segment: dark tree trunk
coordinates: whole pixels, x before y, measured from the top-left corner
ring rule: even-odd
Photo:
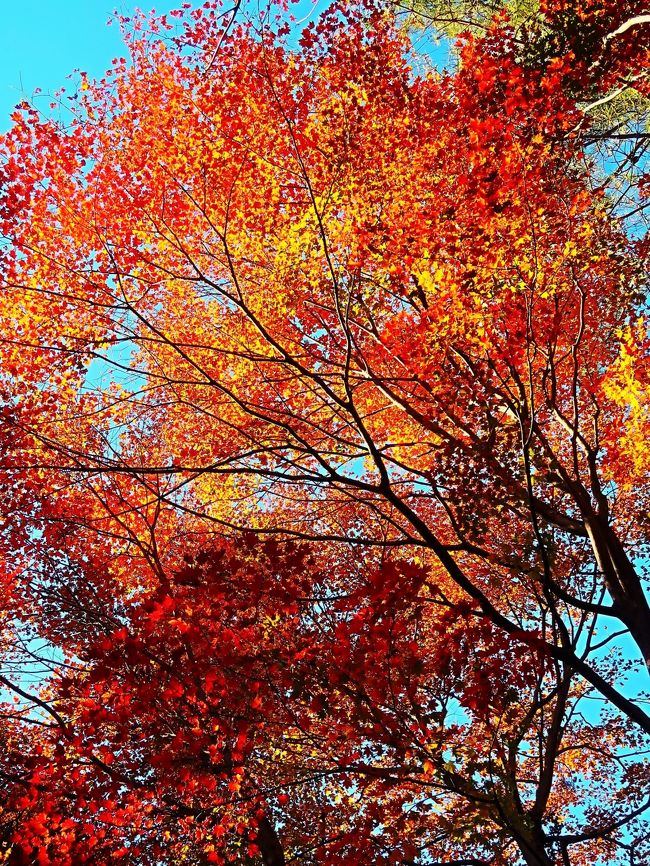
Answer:
[[[640,577],[614,530],[596,516],[591,516],[585,523],[599,569],[603,574],[607,588],[612,598],[616,614],[629,630],[631,636],[637,645],[650,671],[650,606],[644,592]]]
[[[274,827],[266,816],[258,820],[258,830],[256,839],[256,843],[260,850],[263,862],[267,866],[285,866],[285,857],[283,848],[278,835]]]

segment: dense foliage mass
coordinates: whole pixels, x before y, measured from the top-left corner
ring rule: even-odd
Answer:
[[[650,22],[637,1],[532,4],[450,3],[446,22],[461,35],[452,71],[430,69],[400,26],[400,7],[337,2],[297,36],[282,20],[207,3],[166,18],[125,22],[129,55],[97,83],[81,75],[76,92],[53,103],[51,117],[21,105],[3,147],[1,343],[1,568],[0,863],[46,866],[240,863],[563,866],[649,862],[650,718],[644,693],[650,661],[650,610],[646,585],[650,520],[650,337],[646,322],[644,125]],[[607,105],[625,92],[624,133],[590,120],[593,104]],[[598,145],[625,141],[616,161]],[[429,18],[439,21],[441,4],[429,3]]]

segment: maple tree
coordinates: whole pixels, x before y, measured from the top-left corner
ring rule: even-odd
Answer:
[[[22,105],[4,139],[2,355],[3,669],[1,857],[12,864],[217,863],[585,864],[647,860],[649,714],[629,680],[644,682],[650,662],[650,613],[645,584],[648,537],[648,332],[644,321],[646,242],[627,235],[583,159],[591,131],[581,101],[586,89],[608,93],[623,73],[643,97],[649,28],[627,28],[612,62],[598,58],[604,37],[638,13],[635,3],[583,3],[584,28],[598,31],[587,47],[550,39],[543,55],[535,32],[527,55],[505,16],[462,39],[454,72],[418,72],[417,58],[389,9],[369,3],[335,4],[295,40],[288,25],[209,3],[169,18],[136,18],[127,34],[128,52],[100,82],[81,77],[59,120]],[[569,14],[565,3],[548,4],[549,20]],[[621,634],[635,646],[622,656]]]
[[[508,20],[523,66],[544,67],[554,57],[570,55],[573,59],[572,73],[565,82],[589,121],[583,130],[582,138],[594,187],[605,186],[608,190],[609,206],[626,225],[629,233],[644,233],[647,229],[647,201],[639,193],[639,185],[646,183],[648,147],[650,143],[647,56],[643,54],[642,41],[647,38],[648,14],[642,3],[627,3],[616,6],[596,0],[586,3],[539,2],[535,0],[420,0],[395,4],[397,11],[416,32],[423,28],[437,39],[446,40],[468,30],[480,36],[489,30],[493,20]]]

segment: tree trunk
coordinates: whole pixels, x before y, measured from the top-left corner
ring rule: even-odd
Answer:
[[[267,866],[285,866],[285,857],[282,845],[278,835],[274,827],[266,816],[258,820],[258,829],[257,836],[255,841],[260,850],[263,862]]]
[[[527,866],[556,866],[555,860],[550,858],[546,852],[542,839],[537,837],[543,835],[540,833],[527,834],[524,836],[516,833],[515,838]]]
[[[617,616],[628,628],[644,659],[646,666],[650,671],[650,606],[643,590],[640,577],[629,558],[620,540],[612,528],[596,516],[592,515],[584,520],[598,566],[604,577],[607,588],[612,598]]]

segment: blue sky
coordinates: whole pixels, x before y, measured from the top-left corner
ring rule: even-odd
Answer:
[[[166,12],[181,5],[182,0],[143,0],[139,3],[128,0],[4,0],[0,17],[0,131],[6,130],[10,123],[9,117],[15,105],[23,99],[31,100],[35,89],[40,87],[45,93],[55,91],[66,84],[66,77],[77,68],[87,72],[92,77],[100,75],[109,67],[112,58],[124,54],[119,28],[115,25],[107,26],[107,20],[116,8],[119,13],[130,14],[138,7],[148,10],[153,7],[159,12]]]

